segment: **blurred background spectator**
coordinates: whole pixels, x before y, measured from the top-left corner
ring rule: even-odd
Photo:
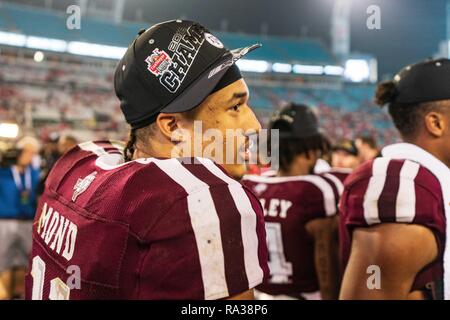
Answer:
[[[39,181],[39,162],[35,160],[39,150],[39,143],[35,138],[25,137],[18,142],[14,148],[6,151],[2,158],[2,165],[0,169],[0,299],[9,299],[23,296],[23,286],[25,271],[28,265],[28,258],[31,248],[31,231],[36,208],[36,188]]]
[[[339,169],[349,169],[353,170],[360,164],[360,160],[358,156],[358,150],[353,140],[343,139],[333,146],[332,155],[332,167]]]
[[[67,134],[60,136],[58,134],[52,133],[44,144],[41,151],[41,177],[37,189],[37,193],[39,197],[44,192],[45,184],[46,180],[52,168],[58,159],[65,153],[78,144],[78,140],[73,136]]]
[[[371,136],[360,136],[355,140],[355,144],[358,150],[358,155],[360,159],[361,164],[362,163],[366,161],[371,160],[379,156],[380,152],[375,138]]]
[[[59,155],[61,156],[74,147],[78,144],[78,141],[74,136],[70,135],[64,135],[60,137],[58,141],[58,147],[57,145]]]

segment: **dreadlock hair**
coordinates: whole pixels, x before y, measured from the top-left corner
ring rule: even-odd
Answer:
[[[320,152],[320,157],[330,152],[331,146],[329,141],[324,135],[320,133],[309,137],[299,138],[286,138],[280,137],[279,144],[279,163],[281,171],[289,171],[290,167],[296,156],[301,155],[305,155],[309,160],[309,155],[311,151],[316,151]]]
[[[375,98],[375,103],[382,108],[386,105],[388,105],[388,111],[396,127],[403,138],[413,138],[417,133],[424,115],[432,111],[437,111],[442,112],[444,107],[448,104],[448,100],[444,100],[418,103],[398,103],[394,101],[398,93],[395,83],[392,81],[387,81],[379,84],[376,89]]]
[[[124,149],[124,158],[126,163],[132,160],[135,152],[137,148],[137,144],[142,147],[148,150],[150,149],[149,142],[155,130],[155,122],[153,122],[148,125],[144,127],[137,129],[131,129],[128,141]]]
[[[132,160],[135,150],[135,146],[137,139],[136,133],[136,129],[131,129],[128,141],[124,149],[124,158],[125,162],[128,162]]]

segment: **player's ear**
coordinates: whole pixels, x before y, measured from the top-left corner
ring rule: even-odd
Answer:
[[[176,134],[182,129],[180,126],[180,114],[176,114],[160,113],[157,118],[156,123],[159,130],[163,136],[167,139],[171,141],[177,141],[178,139],[179,134]]]
[[[425,115],[425,116],[424,120],[427,131],[431,134],[436,137],[440,137],[444,134],[445,130],[445,128],[449,125],[447,122],[448,119],[445,118],[444,115],[438,112],[430,112]]]

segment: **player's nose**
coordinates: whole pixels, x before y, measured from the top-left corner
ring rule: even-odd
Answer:
[[[246,124],[246,128],[245,128],[247,132],[249,131],[253,131],[253,133],[258,133],[262,128],[262,127],[253,110],[249,107],[248,106],[248,111]]]

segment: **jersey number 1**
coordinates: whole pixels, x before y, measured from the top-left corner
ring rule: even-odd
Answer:
[[[270,283],[275,283],[279,284],[292,282],[293,268],[291,262],[286,261],[282,239],[281,224],[272,222],[266,222],[266,230],[268,242],[269,260],[269,266],[271,274]]]
[[[31,275],[33,279],[32,294],[32,300],[42,300],[44,284],[45,276],[46,264],[38,255],[33,258],[32,264]],[[55,278],[50,281],[50,289],[49,300],[69,300],[70,294],[70,288],[59,278]]]

